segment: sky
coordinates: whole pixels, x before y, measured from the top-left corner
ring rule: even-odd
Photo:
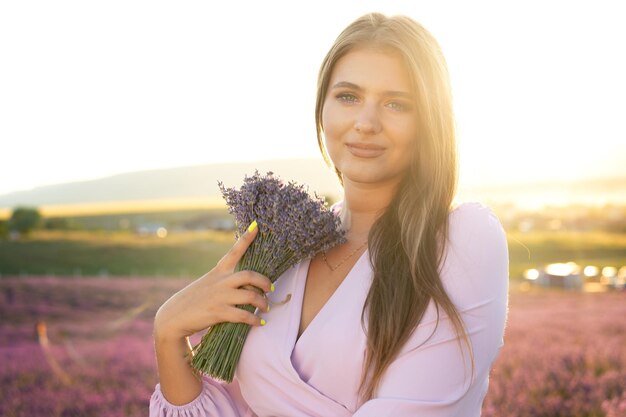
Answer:
[[[118,0],[84,1],[30,1],[0,2],[0,194],[51,184],[99,178],[124,172],[223,162],[310,157],[320,158],[315,136],[314,113],[317,74],[321,61],[341,30],[364,13],[406,14],[426,27],[439,42],[450,69],[460,155],[460,180],[462,184],[514,183],[543,180],[572,180],[590,177],[626,175],[626,56],[623,52],[626,30],[620,1],[314,1],[304,2],[282,1],[182,2]]]

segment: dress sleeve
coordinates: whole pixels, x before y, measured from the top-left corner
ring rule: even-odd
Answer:
[[[472,346],[475,368],[471,379],[471,359],[466,345],[461,338],[462,354],[456,336],[455,328],[443,309],[439,308],[439,326],[435,329],[437,313],[434,302],[431,301],[420,323],[396,358],[387,369],[373,398],[363,403],[352,417],[450,417],[465,416],[478,417],[488,388],[490,369],[504,343],[503,337],[508,313],[508,248],[504,229],[493,211],[481,203],[469,202],[452,214],[449,235],[451,237],[441,276],[445,289],[461,316]]]
[[[160,389],[160,383],[156,383],[155,390],[151,396],[149,408],[149,417],[257,417],[248,406],[241,395],[238,383],[235,378],[232,383],[223,383],[203,374],[202,379],[203,384],[201,393],[195,399],[188,403],[183,405],[175,405],[169,402],[163,395]]]

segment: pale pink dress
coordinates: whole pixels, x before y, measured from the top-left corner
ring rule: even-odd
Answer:
[[[469,354],[464,343],[462,356],[451,321],[441,307],[439,324],[434,334],[427,342],[417,347],[430,336],[435,326],[437,313],[432,299],[420,323],[399,355],[388,369],[374,398],[364,402],[356,396],[365,353],[366,339],[360,320],[362,308],[372,279],[372,271],[367,250],[358,260],[344,280],[297,340],[305,282],[310,259],[304,260],[287,271],[277,280],[275,293],[267,293],[270,299],[277,302],[292,294],[292,300],[283,305],[274,305],[269,313],[258,313],[267,320],[266,326],[253,326],[248,335],[233,382],[226,384],[203,376],[203,390],[197,398],[184,405],[176,406],[165,400],[158,383],[150,401],[150,417],[180,416],[261,417],[439,417],[480,416],[482,403],[488,389],[490,369],[504,343],[503,339],[508,309],[508,251],[505,231],[492,209],[478,201],[460,203],[450,214],[450,241],[440,274],[447,293],[460,311],[472,343],[475,363],[475,377],[470,383],[471,367]]]

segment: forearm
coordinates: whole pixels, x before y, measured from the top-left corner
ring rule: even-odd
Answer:
[[[159,377],[160,387],[164,397],[171,403],[175,405],[183,405],[188,403],[195,399],[202,392],[202,381],[200,375],[196,373],[189,363],[191,356],[186,359],[185,355],[192,351],[187,338],[171,338],[161,334],[155,328],[154,335],[155,348]]]

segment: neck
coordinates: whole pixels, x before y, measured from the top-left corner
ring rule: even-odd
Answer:
[[[391,202],[398,184],[397,182],[362,183],[352,181],[344,177],[344,197],[343,206],[341,212],[341,218],[347,233],[347,238],[361,241],[366,239],[371,227],[377,219]]]

